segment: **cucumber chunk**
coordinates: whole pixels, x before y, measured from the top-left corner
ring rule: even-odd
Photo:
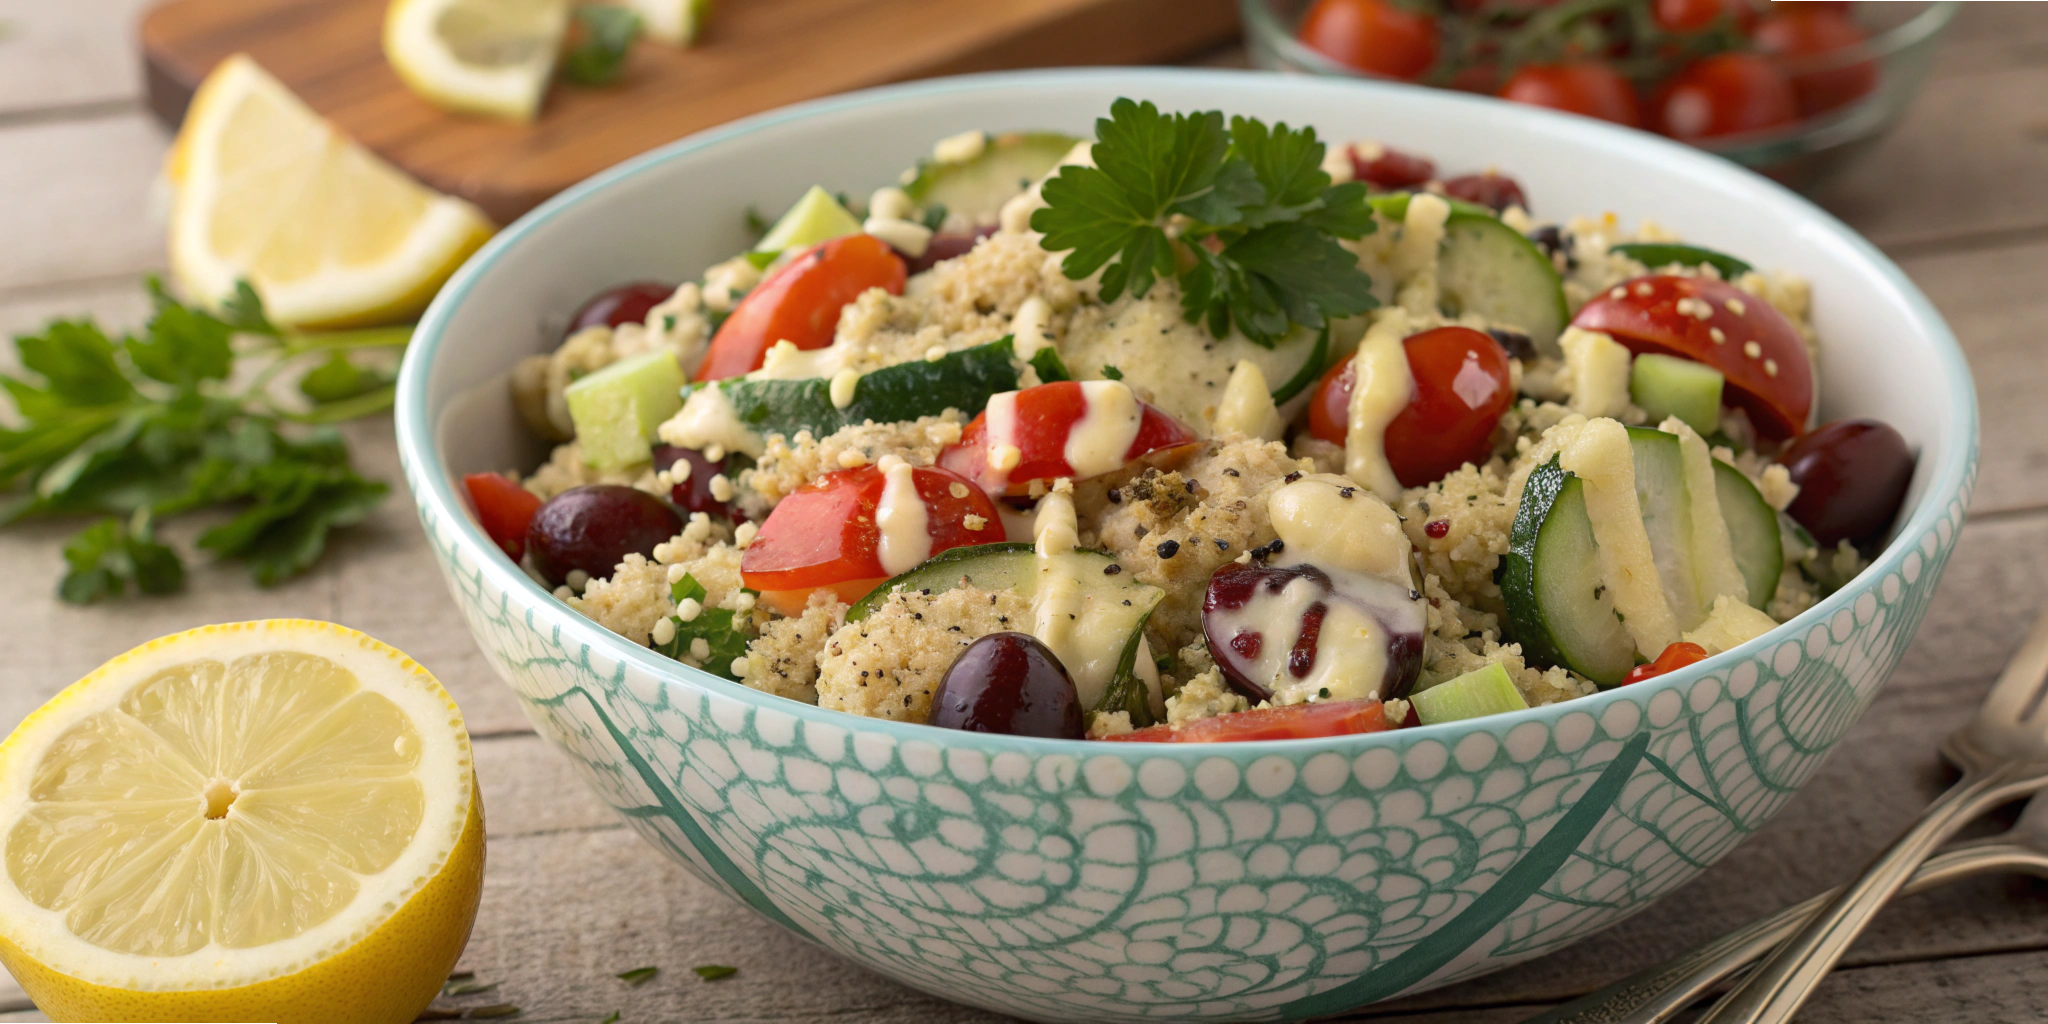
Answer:
[[[1061,133],[1034,131],[991,135],[981,153],[971,159],[957,162],[921,161],[914,177],[904,189],[919,206],[943,205],[951,215],[973,226],[995,223],[1002,206],[1053,168],[1081,140]]]
[[[1495,324],[1519,329],[1545,354],[1560,355],[1557,339],[1570,318],[1559,273],[1548,256],[1522,235],[1488,212],[1480,213],[1455,208],[1447,221],[1438,265],[1439,305],[1452,317],[1472,312]]]
[[[1706,364],[1655,352],[1635,356],[1630,374],[1630,395],[1633,403],[1648,413],[1651,422],[1662,422],[1666,417],[1676,416],[1705,437],[1718,431],[1721,398],[1725,377],[1721,372]]]
[[[663,348],[614,362],[571,383],[563,393],[585,463],[602,470],[620,469],[650,460],[656,427],[682,407],[681,389],[686,382],[680,366],[670,350]]]
[[[1617,685],[1636,661],[1635,645],[1602,586],[1596,544],[1584,501],[1582,480],[1563,470],[1555,457],[1529,474],[1512,529],[1509,551],[1503,558],[1499,582],[1515,639],[1535,663],[1564,666],[1604,686]]]
[[[862,233],[862,223],[822,187],[814,185],[778,220],[756,245],[750,255],[763,264],[787,249],[806,247],[834,238]]]
[[[1032,598],[1049,571],[1060,573],[1078,585],[1083,618],[1093,627],[1106,627],[1111,635],[1124,637],[1117,668],[1089,710],[1129,712],[1134,727],[1153,723],[1149,688],[1136,671],[1136,659],[1143,641],[1144,625],[1165,594],[1163,590],[1137,580],[1132,573],[1104,571],[1117,562],[1108,553],[1078,549],[1056,558],[1050,570],[1038,559],[1033,544],[1010,542],[949,549],[879,586],[848,609],[847,622],[862,621],[895,590],[910,589],[938,592],[969,585],[988,590],[1009,590]],[[1091,695],[1083,692],[1084,705]]]
[[[1683,266],[1709,265],[1715,267],[1724,279],[1731,280],[1753,270],[1749,264],[1737,258],[1705,247],[1672,243],[1625,243],[1610,247],[1610,251],[1632,258],[1652,269],[1675,264]]]
[[[1749,604],[1759,609],[1766,608],[1774,595],[1785,564],[1778,513],[1765,501],[1755,486],[1736,468],[1719,460],[1715,460],[1716,491],[1721,513],[1729,533],[1733,555],[1749,591]]]
[[[1317,381],[1325,370],[1325,363],[1328,357],[1330,332],[1327,324],[1318,334],[1306,357],[1292,376],[1271,391],[1271,399],[1276,406],[1283,405]]]
[[[1481,668],[1412,694],[1408,698],[1420,722],[1425,726],[1526,709],[1528,705],[1500,663],[1492,662]]]
[[[1006,336],[998,341],[949,353],[936,361],[919,360],[892,365],[860,376],[849,404],[837,407],[832,400],[830,380],[819,378],[792,380],[736,378],[717,383],[741,422],[760,435],[779,433],[791,439],[805,429],[820,439],[844,427],[865,422],[893,422],[940,414],[950,407],[970,416],[982,411],[991,395],[1018,389],[1020,370],[1013,356],[1012,339]]]

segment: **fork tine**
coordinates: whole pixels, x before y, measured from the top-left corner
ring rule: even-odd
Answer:
[[[1979,719],[1995,718],[2007,723],[2021,722],[2040,714],[2044,684],[2048,684],[2048,611],[2044,611],[2035,621],[2019,648],[2008,662],[1980,710]]]

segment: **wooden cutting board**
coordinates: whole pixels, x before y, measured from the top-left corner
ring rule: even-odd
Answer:
[[[436,189],[469,199],[504,223],[565,187],[616,162],[702,129],[792,102],[892,82],[948,74],[1022,67],[1154,63],[1181,57],[1231,39],[1238,30],[1233,0],[723,0],[696,47],[678,49],[643,40],[631,53],[624,79],[608,89],[555,86],[536,123],[515,124],[442,112],[408,91],[383,59],[379,37],[387,0],[170,0],[144,16],[141,38],[150,108],[167,123],[177,124],[198,84],[220,59],[244,51],[346,132]]]

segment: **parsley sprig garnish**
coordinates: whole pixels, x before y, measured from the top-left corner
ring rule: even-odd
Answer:
[[[1375,229],[1363,182],[1334,184],[1320,166],[1326,149],[1312,129],[1231,117],[1227,131],[1220,111],[1164,114],[1151,103],[1117,99],[1108,118],[1098,119],[1091,166],[1067,165],[1041,189],[1047,205],[1030,218],[1048,252],[1070,251],[1061,265],[1066,276],[1079,281],[1101,271],[1101,298],[1111,302],[1125,291],[1142,298],[1159,278],[1178,280],[1184,316],[1222,338],[1233,326],[1255,343],[1272,348],[1293,325],[1320,331],[1330,320],[1360,314],[1377,304],[1356,258],[1338,239],[1358,239]]]
[[[156,538],[155,524],[179,515],[213,509],[228,515],[197,538],[198,548],[242,562],[259,585],[270,586],[306,569],[319,557],[331,529],[358,522],[389,490],[353,471],[346,444],[330,424],[384,410],[393,398],[391,375],[348,358],[351,351],[404,346],[410,326],[305,335],[270,323],[253,289],[244,284],[218,314],[180,304],[151,279],[153,314],[142,334],[113,339],[91,320],[59,320],[14,340],[23,374],[0,374],[15,415],[0,427],[0,527],[31,517],[103,516],[66,541],[60,597],[78,604],[123,594],[131,583],[144,594],[178,590],[186,574],[179,554]],[[321,362],[297,381],[300,400],[280,397],[277,386],[321,356]]]
[[[734,660],[745,655],[754,635],[749,628],[751,619],[726,608],[702,607],[707,595],[706,588],[691,575],[685,574],[671,585],[671,600],[679,605],[686,600],[698,600],[701,609],[689,622],[671,615],[675,629],[674,636],[668,643],[654,646],[656,651],[677,660],[688,658],[708,672],[736,681],[738,677],[731,667]],[[693,653],[694,641],[705,641],[706,655],[700,658]]]

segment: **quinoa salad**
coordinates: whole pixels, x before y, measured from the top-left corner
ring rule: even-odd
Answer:
[[[896,181],[861,197],[825,181],[772,222],[745,210],[759,242],[683,283],[633,282],[600,294],[576,312],[558,348],[517,364],[509,388],[527,428],[556,447],[538,468],[464,479],[480,523],[506,554],[571,607],[627,639],[737,684],[823,708],[932,726],[1075,739],[1178,742],[1327,736],[1447,722],[1562,702],[1690,665],[1759,637],[1862,571],[1902,504],[1915,459],[1898,432],[1874,419],[1815,422],[1824,343],[1811,326],[1807,282],[1599,210],[1559,218],[1502,167],[1442,176],[1430,158],[1374,141],[1324,142],[1312,129],[1118,100],[1088,140],[1037,130],[944,137]]]

